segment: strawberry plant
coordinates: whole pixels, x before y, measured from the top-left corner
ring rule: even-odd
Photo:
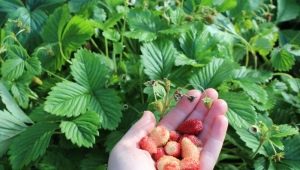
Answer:
[[[295,170],[300,169],[300,138],[299,131],[300,109],[300,37],[300,3],[296,0],[245,0],[188,0],[182,1],[164,0],[88,0],[0,0],[0,97],[0,169],[106,169],[109,153],[118,141],[146,109],[152,110],[159,121],[184,95],[193,103],[194,97],[185,94],[187,90],[215,88],[228,104],[229,108],[227,115],[230,124],[221,154],[215,169],[262,169]],[[158,166],[164,167],[168,163],[169,169],[180,165],[178,158],[166,156]],[[166,154],[162,147],[153,149],[148,139],[144,147],[155,154],[154,159],[162,157]],[[201,146],[201,142],[186,134],[182,140],[196,147]],[[167,153],[177,155],[174,151],[178,145],[166,140],[163,145],[167,144]],[[197,162],[187,158],[181,161],[182,167],[197,166]],[[209,109],[213,102],[208,96],[202,100]],[[170,133],[171,141],[177,141],[180,136],[174,131]]]

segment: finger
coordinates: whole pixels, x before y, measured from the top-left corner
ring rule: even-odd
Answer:
[[[213,101],[217,99],[218,98],[218,94],[216,90],[211,88],[207,89],[203,92],[199,101],[199,102],[194,110],[188,118],[189,119],[198,119],[203,120],[205,117],[208,111],[207,107],[204,104],[202,100],[203,98],[208,97],[212,99]]]
[[[133,144],[137,144],[143,137],[147,135],[152,131],[155,126],[156,122],[155,118],[152,112],[149,111],[145,111],[143,115],[129,130],[124,136],[121,141],[125,141]]]
[[[213,170],[214,167],[217,161],[223,144],[227,129],[228,125],[228,120],[224,115],[220,115],[216,117],[215,118],[212,128],[210,132],[210,136],[208,140],[204,143],[204,146],[201,152],[200,161],[201,169],[204,170]]]
[[[221,115],[225,115],[225,112],[226,114],[228,108],[227,104],[224,100],[220,99],[216,99],[218,100],[215,100],[211,108],[208,112],[207,116],[204,118],[203,123],[203,130],[199,137],[204,143],[209,133],[209,130],[212,126],[214,120],[217,116]]]
[[[170,130],[175,130],[180,123],[186,119],[189,114],[193,111],[196,105],[199,101],[200,100],[201,92],[197,90],[190,90],[187,94],[187,96],[193,96],[196,98],[192,101],[189,101],[186,96],[183,96],[181,100],[177,103],[176,107],[169,112],[160,122],[159,125],[163,125],[164,126]]]

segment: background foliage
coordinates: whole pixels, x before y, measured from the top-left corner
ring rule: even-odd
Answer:
[[[300,3],[296,0],[208,0],[162,1],[138,0],[134,1],[112,0],[99,1],[95,0],[0,0],[0,51],[1,69],[0,92],[1,98],[0,109],[0,169],[105,169],[109,153],[114,145],[147,108],[152,110],[159,120],[175,103],[174,94],[194,88],[201,90],[211,87],[216,88],[229,105],[228,115],[230,126],[216,169],[252,169],[259,170],[266,169],[295,170],[300,169],[300,137],[299,133],[300,105],[300,81],[299,77],[300,55]]]

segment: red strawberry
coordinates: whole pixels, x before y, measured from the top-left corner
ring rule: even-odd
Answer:
[[[174,131],[170,131],[170,139],[168,140],[173,141],[178,141],[180,138],[180,134],[178,132]]]
[[[175,141],[170,141],[165,145],[164,150],[165,148],[165,153],[168,155],[173,156],[178,158],[179,157],[181,153],[180,144]]]
[[[188,158],[183,158],[185,159],[181,160],[180,165],[180,170],[200,170],[200,165],[199,161],[196,160],[190,157],[186,157]]]
[[[157,153],[157,147],[155,143],[152,139],[147,136],[146,136],[142,138],[139,143],[140,148],[147,151],[151,154],[153,154]]]
[[[153,154],[153,159],[156,161],[160,159],[161,157],[165,155],[165,153],[164,148],[160,147],[158,148],[157,149],[157,153]]]
[[[182,158],[185,158],[190,157],[196,159],[194,160],[199,160],[200,158],[200,154],[201,148],[197,147],[189,138],[185,137],[184,137],[181,142],[181,150]]]
[[[179,163],[173,163],[172,161],[172,163],[165,165],[163,170],[180,170],[180,165],[177,164]]]
[[[191,135],[185,134],[180,138],[179,143],[181,143],[181,140],[185,137],[189,138],[197,147],[203,147],[203,143],[202,142],[199,138],[194,135]]]
[[[183,134],[186,134],[197,135],[202,131],[203,127],[202,121],[197,119],[189,119],[191,120],[187,120],[182,123],[177,129],[177,131]]]
[[[180,160],[179,160],[176,158],[172,156],[166,156],[166,155],[162,157],[158,160],[156,165],[158,170],[168,170],[172,167],[173,169],[171,170],[180,170]]]
[[[163,126],[157,126],[157,127],[153,129],[151,133],[149,135],[150,138],[152,138],[157,146],[158,147],[165,145],[168,141],[170,136],[169,131]]]

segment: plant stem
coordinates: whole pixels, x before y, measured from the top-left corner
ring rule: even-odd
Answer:
[[[261,141],[258,147],[255,151],[251,156],[252,159],[256,156],[259,150],[263,145],[264,141]]]
[[[105,39],[105,51],[106,57],[108,57],[109,59],[109,55],[108,52],[109,54],[108,49],[108,42],[106,38]]]
[[[291,78],[292,79],[294,78],[290,75],[286,73],[278,72],[277,73],[273,73],[273,76],[285,76]]]
[[[102,54],[104,54],[100,48],[98,46],[94,40],[95,39],[91,39],[91,42],[98,51]]]
[[[55,77],[63,81],[68,81],[66,79],[58,75],[57,75],[54,73],[44,68],[42,68],[42,70]]]
[[[72,64],[72,62],[65,56],[63,51],[62,48],[62,43],[60,41],[58,42],[59,46],[60,52],[64,60],[68,62],[70,64]]]

